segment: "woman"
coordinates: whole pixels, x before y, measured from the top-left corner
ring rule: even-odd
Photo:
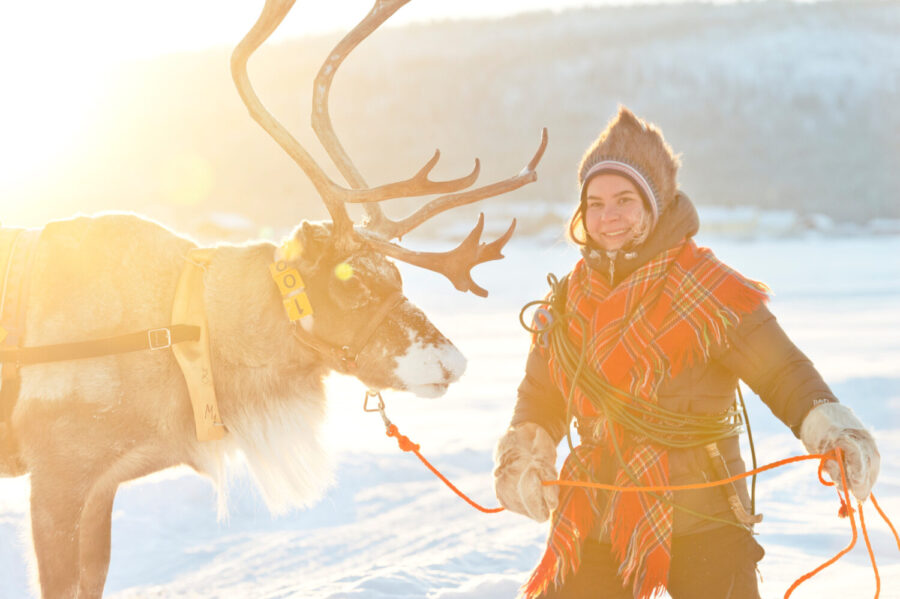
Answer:
[[[842,448],[850,489],[859,500],[867,498],[881,463],[873,438],[848,408],[840,404],[809,361],[790,341],[766,307],[766,287],[741,276],[692,241],[700,223],[692,203],[676,188],[678,161],[658,130],[622,107],[583,157],[578,173],[581,199],[569,225],[570,238],[582,247],[582,257],[535,318],[535,335],[510,428],[499,441],[495,453],[495,489],[502,506],[541,521],[553,516],[546,553],[522,592],[527,598],[647,598],[666,590],[675,599],[757,598],[756,565],[764,553],[751,535],[754,522],[745,482],[707,489],[652,493],[594,491],[583,487],[541,486],[541,481],[556,479],[556,449],[574,417],[581,442],[568,456],[559,478],[628,486],[661,486],[697,483],[746,472],[740,455],[734,399],[738,378],[745,381],[814,454]],[[829,462],[829,473],[839,480],[837,463]]]

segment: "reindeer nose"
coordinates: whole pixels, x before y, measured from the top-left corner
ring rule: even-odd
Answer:
[[[467,359],[452,343],[448,343],[448,347],[445,353],[440,360],[445,383],[449,384],[459,380],[465,371],[467,364]]]

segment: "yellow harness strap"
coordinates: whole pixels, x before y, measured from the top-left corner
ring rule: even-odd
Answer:
[[[211,248],[196,248],[189,251],[178,285],[173,305],[171,321],[200,327],[201,331],[199,340],[172,345],[171,349],[185,377],[193,410],[197,437],[199,441],[221,440],[227,431],[219,415],[211,366],[209,343],[209,333],[204,301],[204,285],[203,276],[215,250]]]

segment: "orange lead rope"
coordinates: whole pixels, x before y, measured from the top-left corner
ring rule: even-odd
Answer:
[[[425,466],[456,494],[474,508],[484,513],[497,513],[504,511],[504,507],[486,508],[475,502],[455,486],[419,452],[419,445],[413,442],[407,437],[400,434],[398,428],[386,417],[384,400],[378,391],[366,390],[364,405],[364,412],[378,412],[384,422],[387,436],[396,438],[400,449],[405,452],[413,452]],[[377,405],[371,409],[368,404],[370,398],[377,398]]]
[[[498,513],[505,510],[503,507],[489,508],[484,507],[474,501],[461,491],[454,485],[427,460],[419,451],[419,445],[411,442],[408,437],[401,435],[395,424],[390,424],[387,431],[387,435],[397,438],[400,449],[404,451],[411,451],[418,457],[423,464],[460,497],[476,509],[484,513]]]
[[[849,544],[835,555],[811,571],[798,578],[786,591],[783,599],[788,599],[798,586],[837,561],[854,547],[858,538],[858,533],[854,513],[858,510],[860,521],[860,526],[874,572],[876,585],[875,599],[879,598],[881,589],[880,578],[864,518],[862,503],[857,502],[857,510],[852,509],[842,457],[842,450],[836,449],[828,453],[789,457],[725,479],[697,484],[650,487],[624,487],[599,483],[557,480],[551,481],[542,481],[542,485],[571,486],[579,486],[621,492],[654,492],[709,488],[726,484],[792,463],[808,460],[820,460],[818,471],[819,481],[826,486],[834,486],[834,482],[825,480],[822,473],[827,459],[835,460],[840,466],[843,491],[838,491],[840,503],[839,517],[849,517],[852,536]],[[420,453],[420,446],[401,434],[396,426],[386,416],[384,403],[379,391],[367,391],[363,409],[368,412],[379,412],[385,425],[387,436],[396,438],[401,451],[414,453],[425,466],[456,494],[476,509],[484,513],[496,513],[504,511],[503,507],[485,508],[471,499],[455,486]],[[873,493],[869,495],[874,507],[890,529],[900,551],[900,536],[887,516],[877,502]],[[377,398],[378,404],[373,408],[368,408],[369,398]]]
[[[838,491],[841,506],[839,510],[839,517],[850,517],[852,536],[849,544],[830,559],[823,563],[813,570],[799,577],[786,591],[784,598],[788,599],[795,589],[801,584],[837,561],[854,547],[858,538],[857,530],[849,495],[845,472],[840,448],[823,455],[819,454],[810,457],[817,457],[821,459],[818,470],[819,482],[826,486],[834,486],[834,482],[828,481],[823,478],[822,473],[827,459],[835,458],[840,467],[843,490],[843,495]],[[870,549],[870,555],[875,572],[876,582],[876,590],[875,599],[880,596],[880,578]],[[863,522],[863,530],[867,545],[869,545],[868,537]]]

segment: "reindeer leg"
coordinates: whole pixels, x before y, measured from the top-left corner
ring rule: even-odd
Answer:
[[[85,501],[78,527],[79,543],[79,562],[78,599],[101,599],[107,575],[110,558],[111,516],[117,484],[111,488],[107,485],[96,486]]]
[[[109,565],[111,516],[114,498],[119,484],[178,463],[177,455],[168,446],[153,443],[143,425],[127,426],[133,420],[118,414],[98,412],[79,405],[34,402],[22,415],[24,456],[31,472],[31,509],[33,538],[43,599],[93,599],[101,597]]]
[[[78,599],[97,599],[101,598],[108,571],[110,551],[111,517],[115,494],[121,483],[149,474],[173,464],[161,461],[161,457],[164,453],[150,444],[130,449],[117,457],[100,473],[90,488],[85,500],[78,527],[79,539],[79,554],[80,570]]]
[[[71,474],[60,469],[32,467],[31,480],[31,513],[33,538],[38,567],[42,599],[75,599],[77,590],[79,574],[78,526],[83,504],[83,493]]]

